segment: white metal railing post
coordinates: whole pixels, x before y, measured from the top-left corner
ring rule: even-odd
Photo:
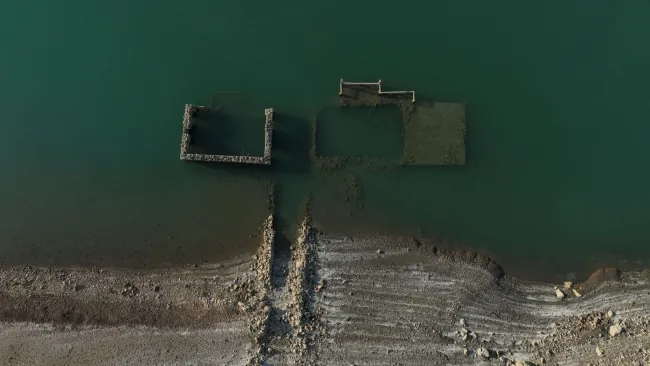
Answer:
[[[407,91],[382,91],[381,85],[383,80],[379,79],[376,83],[368,82],[346,82],[342,79],[340,79],[339,90],[339,96],[343,95],[343,86],[348,85],[355,85],[359,86],[368,85],[376,85],[378,88],[378,95],[387,94],[412,94],[412,103],[415,103],[415,90]]]

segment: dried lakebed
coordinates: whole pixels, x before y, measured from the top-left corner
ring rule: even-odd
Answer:
[[[430,243],[412,238],[322,235],[315,232],[307,218],[300,224],[298,237],[288,253],[273,251],[273,220],[271,216],[262,226],[262,242],[256,255],[225,263],[164,270],[11,267],[0,270],[0,364],[31,365],[109,364],[132,365],[162,364],[221,365],[466,365],[478,364],[511,365],[643,365],[650,362],[650,289],[647,272],[620,272],[614,269],[599,270],[583,283],[549,284],[526,282],[507,276],[496,263],[477,254],[439,249]]]

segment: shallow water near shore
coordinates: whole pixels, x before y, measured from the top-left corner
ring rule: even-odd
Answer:
[[[254,235],[266,212],[266,180],[275,180],[278,223],[290,237],[306,192],[314,192],[314,219],[325,231],[376,232],[437,237],[446,244],[487,252],[512,272],[531,278],[559,277],[603,265],[644,266],[650,261],[646,215],[650,206],[650,174],[644,169],[650,150],[644,139],[650,132],[649,48],[642,46],[650,28],[647,18],[650,4],[639,0],[623,5],[582,1],[566,4],[503,2],[498,4],[436,1],[407,7],[388,2],[269,3],[160,2],[156,7],[124,1],[98,4],[74,0],[63,5],[38,0],[0,4],[0,35],[5,51],[0,61],[0,105],[5,116],[0,123],[0,154],[3,163],[0,184],[0,263],[29,263],[143,265],[153,266],[216,260],[253,252],[260,239]],[[392,88],[415,89],[420,99],[467,102],[467,166],[458,167],[371,167],[354,163],[335,173],[320,172],[309,160],[312,121],[323,108],[334,106],[340,77],[357,81],[382,80]],[[277,113],[272,168],[189,164],[178,160],[183,104],[210,105],[212,92],[240,91],[259,108],[274,107]],[[356,176],[363,198],[352,202],[345,188],[349,176]],[[353,146],[359,135],[341,134],[341,146]],[[368,152],[384,151],[369,145]],[[247,149],[255,142],[241,141]]]

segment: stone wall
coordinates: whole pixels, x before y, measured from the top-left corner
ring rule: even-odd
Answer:
[[[186,104],[183,119],[183,129],[180,150],[180,160],[190,161],[248,164],[271,165],[271,155],[273,126],[274,110],[271,108],[265,109],[265,137],[264,154],[262,157],[248,156],[221,155],[201,154],[190,153],[189,150],[192,141],[193,125],[193,118],[198,110],[207,110],[208,108],[201,106],[197,106],[190,104]]]
[[[229,163],[254,164],[267,164],[263,157],[243,156],[220,155],[200,154],[195,154],[189,153],[185,155],[180,159],[190,161],[212,162]]]
[[[265,110],[265,136],[264,157],[265,161],[268,161],[267,164],[271,164],[271,151],[272,143],[273,127],[274,111],[271,107]]]

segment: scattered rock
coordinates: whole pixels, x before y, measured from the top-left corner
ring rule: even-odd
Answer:
[[[129,282],[127,282],[121,292],[122,295],[124,296],[133,297],[137,295],[139,291],[138,292],[138,288]]]
[[[581,293],[574,288],[573,287],[572,291],[575,297],[581,297],[582,295]]]
[[[490,357],[490,351],[487,349],[483,347],[481,347],[477,349],[476,353],[477,357],[480,357],[485,359],[489,359]]]
[[[321,291],[325,288],[326,282],[326,281],[322,279],[320,280],[319,280],[316,287],[316,291],[319,292],[323,292]]]
[[[564,299],[566,296],[565,292],[558,288],[556,288],[555,291],[556,297],[559,299]]]
[[[610,336],[613,337],[614,337],[620,334],[624,329],[620,324],[616,324],[611,326],[610,325],[609,332]]]

